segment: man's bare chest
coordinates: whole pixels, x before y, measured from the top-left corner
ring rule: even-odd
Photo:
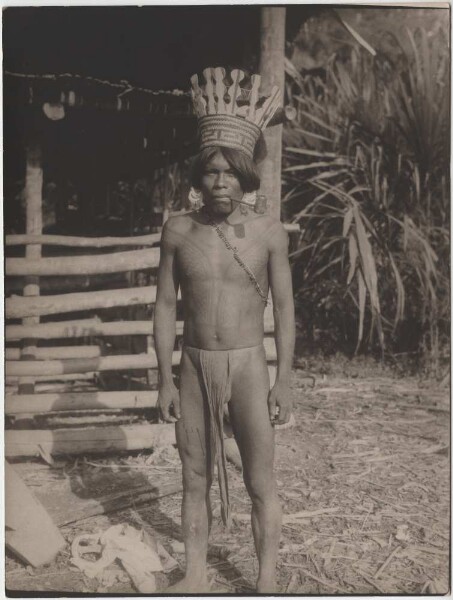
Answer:
[[[206,281],[214,279],[222,279],[226,282],[232,280],[238,283],[243,280],[247,281],[249,277],[234,256],[233,250],[229,248],[213,228],[206,231],[200,232],[196,235],[188,236],[177,250],[177,265],[181,279]],[[243,263],[249,267],[258,278],[266,270],[268,259],[268,251],[266,243],[260,237],[248,234],[237,235],[230,229],[225,232],[225,238],[232,247],[236,249],[236,253]]]

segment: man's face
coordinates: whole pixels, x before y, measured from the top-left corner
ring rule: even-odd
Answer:
[[[244,194],[237,176],[220,151],[218,150],[206,166],[201,179],[201,189],[205,205],[209,207],[213,213],[220,215],[224,214],[228,215],[233,211],[236,205],[232,201],[236,199],[241,199]]]

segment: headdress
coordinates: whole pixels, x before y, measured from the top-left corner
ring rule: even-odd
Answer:
[[[259,90],[261,77],[257,75],[251,75],[248,89],[239,85],[245,78],[245,73],[237,69],[232,70],[227,79],[225,68],[205,68],[203,72],[205,83],[200,86],[197,74],[191,77],[192,88],[191,93],[195,112],[198,118],[198,125],[200,140],[200,150],[212,146],[220,146],[238,149],[253,159],[255,146],[261,132],[267,125],[277,109],[280,101],[280,91],[277,85],[273,87],[271,93],[268,97],[259,97]]]

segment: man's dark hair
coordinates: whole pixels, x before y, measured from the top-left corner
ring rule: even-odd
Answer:
[[[239,150],[220,146],[206,148],[202,150],[193,159],[191,171],[191,183],[196,189],[200,189],[201,185],[201,179],[205,171],[206,166],[216,153],[220,151],[225,159],[236,174],[244,192],[251,192],[260,188],[260,178],[257,166],[255,160],[264,157],[265,153],[265,149],[264,139],[258,139],[254,160]]]

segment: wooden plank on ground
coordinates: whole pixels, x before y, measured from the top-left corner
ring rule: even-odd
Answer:
[[[149,248],[144,250],[134,250],[104,254],[79,256],[48,257],[39,259],[17,258],[6,258],[5,265],[5,276],[56,276],[101,274],[122,272],[153,268],[157,267],[159,263],[160,248]]]
[[[60,532],[42,505],[34,496],[11,465],[5,461],[5,523],[6,527],[5,538],[7,547],[23,560],[32,566],[36,567],[52,561],[58,552],[65,547],[66,543]]]
[[[133,425],[109,427],[92,427],[68,429],[67,428],[50,430],[5,430],[5,457],[25,457],[38,456],[43,452],[51,455],[120,452],[154,448],[160,446],[176,444],[174,424],[143,424],[139,425]]]
[[[174,482],[144,485],[130,488],[126,490],[113,492],[96,498],[80,498],[69,489],[64,493],[55,493],[51,496],[38,495],[55,523],[59,526],[66,525],[90,517],[102,514],[107,514],[133,506],[141,505],[182,491],[182,482],[179,480]],[[152,465],[148,468],[152,472]]]

